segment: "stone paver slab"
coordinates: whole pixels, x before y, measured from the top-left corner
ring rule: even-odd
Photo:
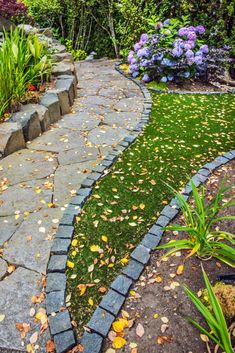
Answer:
[[[62,211],[59,209],[47,209],[28,216],[18,229],[5,247],[2,257],[11,263],[23,266],[29,269],[45,274],[49,257],[52,240],[57,228]]]
[[[23,220],[23,216],[18,219],[13,215],[14,216],[2,217],[0,219],[0,247],[3,246],[4,242],[8,241],[13,234],[20,225]]]
[[[53,174],[57,166],[57,161],[55,157],[52,153],[35,151],[33,150],[24,149],[14,153],[3,159],[0,163],[0,179],[7,178],[9,185],[17,184],[26,181],[37,179],[41,179]]]
[[[58,122],[58,126],[61,128],[68,128],[73,130],[84,131],[91,130],[95,128],[99,125],[102,120],[102,117],[93,113],[89,113],[84,111],[84,112],[75,113],[71,114],[65,115],[62,120]]]
[[[127,130],[126,130],[122,128],[111,128],[113,127],[103,125],[103,126],[97,128],[92,130],[88,135],[88,141],[89,141],[97,146],[108,145],[112,145],[116,144],[121,140],[128,134]]]
[[[55,128],[51,130],[44,133],[41,137],[34,140],[30,145],[30,149],[57,152],[63,151],[75,148],[77,148],[84,145],[85,141],[84,142],[84,138],[81,133],[63,128]]]

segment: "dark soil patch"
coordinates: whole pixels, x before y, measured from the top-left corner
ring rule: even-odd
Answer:
[[[169,257],[167,261],[161,261],[161,257],[167,251],[157,251],[152,254],[150,263],[133,289],[135,293],[131,292],[123,308],[131,317],[127,320],[134,319],[134,323],[131,328],[125,329],[124,336],[127,342],[125,346],[117,351],[127,353],[132,352],[130,343],[137,343],[137,353],[201,353],[208,352],[205,343],[201,340],[199,331],[186,320],[185,316],[190,316],[203,325],[205,324],[202,318],[184,292],[182,286],[187,284],[195,293],[204,288],[204,282],[202,278],[201,265],[202,262],[196,256],[186,259],[187,253],[183,251]],[[215,194],[226,175],[228,185],[235,181],[235,160],[217,170],[210,178],[206,185],[206,194],[208,198]],[[207,261],[203,261],[203,266],[207,273],[212,284],[216,283],[218,274],[235,273],[233,269],[214,259]],[[235,229],[234,221],[227,220],[219,225],[221,229],[234,233]],[[172,239],[175,239],[180,236],[174,232],[167,232],[164,237],[162,243],[167,242]],[[141,338],[136,335],[136,328],[139,323],[144,327],[145,333]],[[168,337],[169,341],[161,345],[156,342],[160,335]],[[226,215],[235,214],[235,206],[220,213]],[[179,265],[184,265],[184,270],[181,275],[177,275],[176,272]],[[112,344],[107,338],[103,351],[104,353]],[[174,221],[174,223],[182,223],[182,215],[180,214]],[[177,287],[166,290],[172,283]],[[163,321],[167,321],[166,323],[167,327],[163,327]],[[158,318],[154,318],[154,314],[158,314]],[[231,190],[228,195],[235,191]],[[153,280],[158,278],[158,282]],[[162,332],[163,328],[167,329]]]
[[[213,85],[214,84],[202,82],[198,80],[185,80],[185,81],[179,84],[172,82],[169,83],[168,88],[169,90],[178,91],[200,92],[217,92],[222,90],[220,88]]]

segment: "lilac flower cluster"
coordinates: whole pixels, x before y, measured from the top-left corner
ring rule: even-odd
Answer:
[[[134,46],[134,50],[130,51],[128,57],[128,61],[130,65],[129,70],[133,77],[136,77],[142,74],[142,80],[148,82],[153,79],[157,79],[163,82],[171,81],[178,78],[189,78],[195,75],[206,59],[209,49],[207,44],[199,45],[198,37],[205,33],[205,28],[201,24],[195,27],[191,26],[186,27],[178,26],[181,28],[175,29],[169,18],[163,22],[159,22],[155,27],[155,33],[150,36],[146,33],[142,34],[139,41]]]

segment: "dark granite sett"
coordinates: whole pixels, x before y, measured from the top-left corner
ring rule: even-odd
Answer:
[[[92,169],[92,171],[100,173],[103,173],[105,171],[106,167],[102,165],[98,165]]]
[[[75,336],[73,330],[70,329],[70,330],[56,334],[54,337],[55,346],[56,350],[56,353],[64,353],[68,352],[69,349],[73,348],[76,344]],[[85,353],[85,351],[83,352]]]
[[[106,337],[110,329],[112,324],[116,317],[109,313],[105,310],[98,307],[95,311],[89,322],[88,321],[87,327],[104,337]]]
[[[113,162],[113,160],[109,160],[105,159],[102,161],[102,165],[107,167],[107,168],[112,166]]]
[[[83,353],[100,353],[102,347],[103,337],[96,333],[93,333],[85,332],[81,340],[81,344],[83,347]]]
[[[93,173],[89,174],[87,178],[93,180],[97,181],[101,178],[102,174],[100,173],[94,172],[96,173]]]
[[[149,229],[149,233],[153,234],[155,236],[162,236],[164,232],[165,231],[161,229],[162,227],[156,224],[155,224]]]
[[[158,219],[157,218],[156,224],[162,227],[166,227],[169,223],[170,221],[168,217],[164,216],[161,215]]]
[[[66,287],[66,275],[63,273],[56,272],[54,273],[50,273],[47,275],[46,290],[47,293],[57,291],[65,291]]]
[[[110,289],[106,295],[103,298],[99,305],[99,307],[106,310],[112,314],[116,316],[117,316],[125,300],[125,297],[122,295],[111,289]]]
[[[88,197],[90,196],[92,192],[92,188],[80,188],[77,193],[78,196],[84,196]]]
[[[149,255],[150,250],[144,246],[140,244],[135,249],[131,254],[130,256],[135,260],[145,265],[146,264],[147,264],[150,258],[150,253]]]
[[[126,137],[125,136],[124,141],[125,141],[129,143],[133,143],[135,141],[136,137],[131,135],[130,135]]]
[[[48,265],[48,273],[53,272],[65,272],[66,269],[67,255],[52,255],[50,258]]]
[[[54,291],[56,292],[51,292],[47,294],[46,299],[46,308],[47,314],[50,314],[54,312],[59,312],[59,310],[63,307],[65,307],[65,291]]]
[[[161,213],[161,215],[163,215],[167,217],[171,220],[178,214],[178,210],[176,208],[172,208],[172,207],[168,205],[164,207]]]
[[[144,237],[141,242],[142,245],[152,250],[156,248],[159,244],[161,240],[161,236],[156,236],[150,233],[147,233]]]
[[[133,282],[131,279],[123,275],[119,275],[112,283],[110,286],[113,289],[119,293],[125,296],[127,295],[131,286]]]
[[[228,159],[231,160],[235,158],[235,155],[233,153],[229,152],[228,152],[223,155],[223,156]]]
[[[57,313],[56,316],[49,316],[48,321],[49,319],[50,330],[52,335],[54,335],[70,329],[72,328],[71,324],[70,317],[68,310],[65,310],[65,311]]]
[[[57,232],[55,236],[55,238],[72,239],[73,234],[74,230],[74,227],[72,226],[60,225],[57,230]]]
[[[81,209],[85,203],[85,201],[86,201],[88,197],[86,196],[78,195],[76,196],[71,198],[70,204],[79,206]]]
[[[128,264],[122,271],[122,273],[133,279],[133,280],[137,280],[142,272],[144,268],[144,265],[132,259],[133,260],[130,260]]]
[[[87,178],[82,182],[81,186],[85,188],[88,187],[88,188],[93,186],[95,184],[95,180],[94,180]]]
[[[211,174],[209,170],[207,169],[201,168],[198,172],[198,174],[200,174],[204,176],[209,176]]]
[[[67,254],[70,246],[70,239],[66,239],[56,238],[53,242],[52,249],[51,247],[51,252],[55,254]]]

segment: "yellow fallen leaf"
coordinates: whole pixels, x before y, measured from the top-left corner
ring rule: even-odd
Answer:
[[[129,262],[130,261],[126,258],[123,258],[120,260],[122,264],[125,264]]]
[[[1,322],[5,319],[5,315],[4,314],[0,314],[0,322]]]
[[[105,235],[104,235],[101,237],[102,241],[107,242],[108,241],[108,237]]]
[[[79,240],[75,239],[73,240],[72,241],[72,246],[77,246],[78,245],[78,241]]]
[[[157,319],[159,315],[156,313],[152,316],[156,319]]]
[[[80,294],[78,295],[83,296],[85,293],[87,288],[86,284],[80,284],[76,287],[80,290]]]
[[[90,245],[90,250],[93,252],[99,252],[100,248],[98,245],[92,245],[91,247]]]
[[[141,203],[139,206],[139,208],[143,210],[145,208],[145,204]]]
[[[124,328],[128,327],[128,321],[125,319],[121,319],[123,318],[119,319],[118,321],[113,322],[112,326],[114,331],[118,333],[122,332],[124,329]]]
[[[124,338],[120,337],[115,337],[113,343],[113,347],[119,349],[121,348],[126,344],[126,340]]]
[[[93,306],[94,304],[94,302],[92,298],[89,298],[88,302],[90,306]]]
[[[184,265],[179,265],[176,272],[178,274],[176,275],[181,275],[183,273],[184,269]]]
[[[200,337],[203,342],[208,342],[209,340],[207,336],[203,334],[200,334]]]
[[[67,262],[67,266],[70,268],[74,268],[74,263],[68,260]]]

